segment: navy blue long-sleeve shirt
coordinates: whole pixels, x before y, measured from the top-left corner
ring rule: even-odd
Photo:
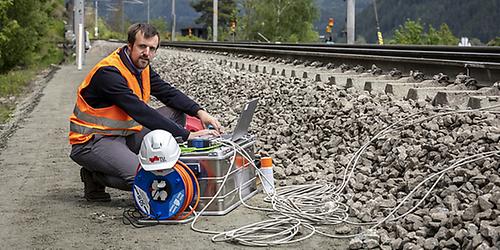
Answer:
[[[108,107],[114,104],[118,106],[137,122],[149,129],[162,129],[170,132],[175,137],[180,136],[186,141],[190,133],[181,126],[167,118],[138,98],[128,86],[126,79],[121,75],[116,67],[110,66],[99,68],[92,78],[89,85],[82,91],[82,95],[86,102],[94,108],[101,108]],[[161,79],[160,75],[150,68],[150,76],[151,94],[163,103],[168,106],[192,116],[196,116],[196,114],[200,109],[199,105],[183,93]],[[126,53],[126,46],[120,50],[119,54],[121,59],[129,70],[136,76],[142,90],[142,85],[141,72],[135,68]]]

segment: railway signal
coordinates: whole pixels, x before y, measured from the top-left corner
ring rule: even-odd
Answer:
[[[326,27],[326,37],[327,35],[326,42],[329,43],[333,43],[333,29],[332,29],[334,25],[334,18],[329,18],[328,25]]]
[[[231,20],[230,23],[230,32],[232,37],[232,41],[235,42],[236,28],[236,22],[235,20]]]
[[[235,22],[234,20],[230,22],[230,29],[232,33],[235,33],[236,29],[236,20]]]

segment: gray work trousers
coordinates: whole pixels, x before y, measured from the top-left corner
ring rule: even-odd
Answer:
[[[151,130],[144,127],[142,131],[128,136],[105,136],[96,134],[90,140],[85,143],[72,145],[72,149],[70,155],[71,159],[84,168],[94,173],[93,175],[97,182],[105,186],[119,189],[127,191],[131,191],[137,169],[139,165],[138,154],[143,137]],[[164,116],[174,121],[184,127],[186,122],[186,114],[166,106],[156,109]]]

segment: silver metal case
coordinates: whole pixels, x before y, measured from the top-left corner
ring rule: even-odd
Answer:
[[[200,201],[196,210],[201,211],[210,201],[215,196],[217,197],[204,212],[203,215],[225,215],[241,204],[239,188],[241,185],[241,197],[244,201],[257,193],[255,170],[247,160],[237,153],[235,159],[234,165],[231,166],[235,151],[230,147],[223,146],[214,150],[203,152],[181,153],[180,160],[198,173],[197,178],[200,185],[200,192],[201,196]],[[246,136],[236,142],[250,155],[252,162],[255,158],[254,154],[255,140],[255,136]],[[226,182],[222,187],[226,174],[228,174]],[[221,189],[218,195],[219,188]]]

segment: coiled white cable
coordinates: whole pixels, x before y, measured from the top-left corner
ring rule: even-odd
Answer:
[[[234,160],[237,153],[243,156],[251,166],[255,168],[262,182],[270,182],[255,165],[249,154],[239,145],[231,141],[221,140],[221,143],[234,149],[233,159],[219,190],[204,208],[196,215],[191,224],[191,228],[198,232],[213,234],[212,241],[217,242],[223,241],[250,246],[271,246],[298,242],[309,238],[316,233],[325,236],[335,238],[351,238],[362,234],[341,235],[327,233],[317,229],[322,226],[343,224],[348,223],[358,225],[373,225],[368,229],[374,229],[389,220],[397,220],[412,212],[424,201],[447,171],[473,162],[481,159],[499,156],[500,151],[485,152],[473,155],[457,160],[448,167],[431,175],[415,186],[387,216],[379,221],[360,223],[348,221],[348,206],[340,201],[346,187],[351,179],[358,162],[362,154],[370,144],[381,136],[394,130],[449,114],[475,112],[486,112],[497,113],[497,111],[488,111],[489,109],[498,108],[500,104],[490,107],[472,110],[460,110],[441,113],[414,121],[408,122],[412,118],[425,112],[416,113],[388,126],[379,132],[359,149],[350,160],[345,168],[341,184],[337,187],[331,184],[314,184],[282,187],[276,188],[274,193],[267,193],[265,201],[270,202],[272,208],[262,208],[248,205],[242,198],[240,189],[240,200],[247,208],[268,212],[271,219],[250,224],[239,228],[224,232],[219,232],[197,229],[194,226],[198,218],[220,193],[234,164]],[[411,209],[399,216],[393,217],[397,210],[424,184],[437,176],[438,177],[426,193]],[[301,233],[301,227],[311,231],[307,234]],[[404,121],[408,123],[403,125]]]

